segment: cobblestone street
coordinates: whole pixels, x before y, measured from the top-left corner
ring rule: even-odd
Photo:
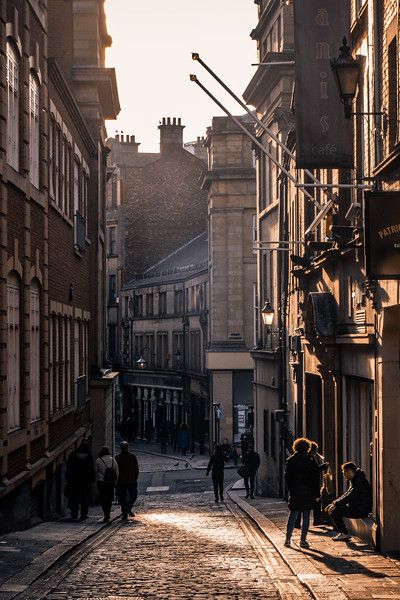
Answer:
[[[124,597],[137,600],[152,599],[204,599],[208,598],[251,599],[279,598],[276,587],[269,578],[249,540],[243,532],[238,522],[224,504],[213,504],[213,494],[187,494],[146,498],[145,507],[138,510],[137,517],[128,524],[122,524],[106,542],[84,559],[59,587],[54,598],[71,598],[75,599]]]

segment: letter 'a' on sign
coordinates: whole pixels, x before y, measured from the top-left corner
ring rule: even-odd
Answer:
[[[337,56],[344,36],[350,39],[350,0],[294,0],[295,28],[295,103],[296,125],[296,168],[353,168],[353,142],[352,119],[345,119],[343,107],[340,101],[329,61]]]
[[[365,248],[367,276],[371,279],[381,280],[400,279],[400,192],[366,192],[365,197]]]

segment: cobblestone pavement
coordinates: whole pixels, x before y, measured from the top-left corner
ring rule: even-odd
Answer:
[[[168,496],[148,496],[138,512],[136,518],[127,524],[121,524],[112,537],[88,555],[49,596],[52,600],[77,599],[113,600],[119,598],[126,600],[204,600],[214,599],[245,600],[311,598],[306,593],[299,595],[294,584],[294,594],[278,595],[279,581],[274,583],[278,561],[277,554],[269,562],[269,566],[276,569],[272,574],[260,558],[259,550],[245,534],[239,522],[224,504],[215,504],[211,493],[179,494]],[[291,585],[289,572],[283,563],[279,577],[287,577],[288,589]]]

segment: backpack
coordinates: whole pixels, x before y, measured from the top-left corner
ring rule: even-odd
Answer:
[[[106,467],[103,477],[103,481],[106,483],[110,483],[115,484],[117,479],[117,473],[113,466],[109,467],[107,467],[107,466],[103,459],[101,459],[103,463]]]

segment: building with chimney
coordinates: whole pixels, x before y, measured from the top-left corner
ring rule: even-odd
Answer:
[[[199,180],[206,163],[199,157],[201,140],[193,144],[189,153],[183,146],[183,126],[180,118],[162,118],[158,127],[160,134],[160,153],[141,153],[134,136],[121,134],[107,140],[110,153],[108,158],[107,261],[107,295],[108,358],[112,364],[130,366],[122,357],[121,314],[124,309],[121,305],[121,293],[122,285],[142,276],[150,268],[206,230],[207,206],[207,193],[201,190]]]
[[[8,146],[1,149],[0,188],[1,207],[0,260],[0,359],[1,365],[0,406],[0,526],[2,530],[27,526],[36,519],[64,511],[65,461],[71,451],[85,438],[91,438],[93,451],[113,441],[113,401],[116,374],[102,374],[105,357],[104,301],[105,269],[105,192],[106,174],[105,119],[115,118],[120,110],[114,70],[105,68],[104,54],[111,41],[107,33],[104,4],[101,0],[51,3],[7,0],[0,7],[1,49],[7,60],[3,71],[0,131]]]

